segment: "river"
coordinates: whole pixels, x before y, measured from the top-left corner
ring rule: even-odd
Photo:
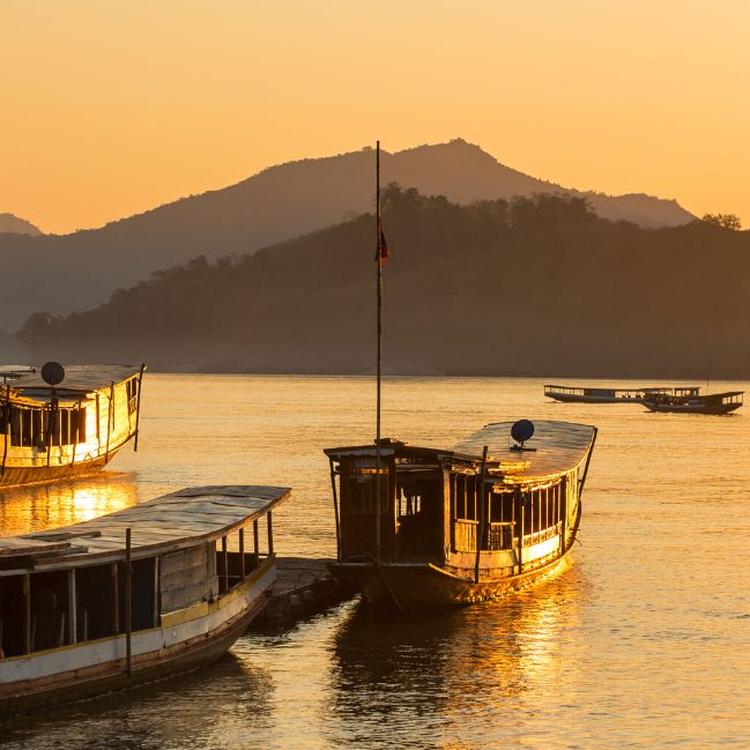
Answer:
[[[488,422],[520,418],[560,419],[598,425],[600,431],[585,492],[582,526],[572,565],[551,581],[498,602],[418,618],[378,618],[355,600],[309,620],[282,634],[247,634],[212,668],[0,728],[3,750],[69,748],[401,748],[709,748],[750,746],[750,576],[746,562],[750,534],[750,422],[746,407],[729,417],[653,414],[636,404],[590,405],[553,403],[543,398],[541,379],[401,377],[384,380],[383,434],[416,444],[446,447]],[[291,485],[293,498],[273,516],[278,555],[334,555],[333,513],[325,447],[372,441],[375,390],[371,379],[346,377],[238,376],[149,374],[145,379],[139,452],[125,451],[96,479],[0,493],[0,535],[64,525],[125,507],[185,486],[230,483]],[[750,383],[714,383],[710,390],[750,389]],[[621,388],[642,384],[609,380]]]

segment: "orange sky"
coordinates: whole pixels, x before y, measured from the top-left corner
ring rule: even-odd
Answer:
[[[234,183],[273,163],[357,149],[379,137],[387,151],[462,136],[516,169],[572,187],[618,193],[639,191],[677,199],[691,212],[735,212],[750,224],[750,152],[745,142],[750,129],[750,3],[740,0],[621,0],[527,0],[356,2],[341,0],[2,0],[0,7],[0,212],[11,211],[54,233],[95,226],[183,196]]]

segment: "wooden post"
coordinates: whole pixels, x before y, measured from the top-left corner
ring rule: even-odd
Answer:
[[[224,585],[224,592],[229,591],[229,581],[228,560],[227,537],[226,535],[221,538],[222,566],[222,573]]]
[[[567,549],[566,544],[567,522],[567,491],[568,477],[565,476],[561,485],[561,530],[560,528],[561,541],[560,546],[562,556],[566,553]]]
[[[141,395],[143,374],[145,370],[145,363],[142,363],[140,369],[138,381],[138,390],[136,402],[136,421],[134,435],[134,452],[137,452],[138,448],[139,428],[140,411]]]
[[[518,544],[517,552],[518,564],[518,571],[521,575],[523,568],[523,541],[525,518],[525,511],[523,494],[520,487],[517,487],[515,491],[516,495],[514,504],[516,509],[515,514],[515,518],[517,522]]]
[[[259,547],[259,531],[258,518],[253,521],[254,552],[255,560],[255,565],[257,565],[259,561],[259,556],[260,552]]]
[[[108,403],[108,418],[107,431],[105,455],[105,465],[109,459],[110,440],[114,405],[114,384],[112,381],[110,389],[110,393]]]
[[[158,627],[161,621],[160,616],[160,567],[159,563],[160,559],[158,556],[153,558],[153,626]]]
[[[488,446],[484,445],[483,450],[479,478],[479,485],[476,489],[475,495],[476,501],[479,505],[478,509],[479,521],[477,529],[476,545],[475,568],[474,575],[475,583],[479,583],[480,555],[486,529],[486,519],[485,486],[486,465]]]
[[[30,574],[24,574],[22,580],[22,618],[23,640],[22,644],[23,650],[23,654],[30,654],[32,649],[31,636],[31,603],[30,580]]]
[[[132,537],[131,528],[126,528],[126,535],[125,583],[126,587],[125,596],[125,614],[126,636],[126,672],[130,677],[132,669],[132,564],[131,553]]]
[[[239,539],[239,548],[240,570],[240,576],[243,581],[245,577],[245,557],[244,534],[244,527],[240,528],[238,533]]]
[[[5,425],[5,437],[2,461],[2,466],[0,469],[0,475],[4,474],[6,465],[8,450],[10,444],[11,438],[11,416],[10,409],[8,409],[7,414],[7,421]]]
[[[112,582],[113,599],[112,622],[112,630],[114,636],[120,632],[119,615],[119,574],[117,562],[110,565],[110,570]]]
[[[340,561],[342,556],[341,543],[341,538],[339,512],[337,492],[335,476],[335,471],[333,459],[329,457],[329,464],[334,510],[336,539],[337,545],[337,560]]]
[[[68,621],[68,644],[75,644],[77,641],[77,603],[76,580],[76,569],[68,569],[68,611],[67,615]]]
[[[272,511],[269,510],[267,514],[267,526],[268,546],[268,550],[269,556],[273,556],[274,552],[273,545],[273,540],[272,517]]]

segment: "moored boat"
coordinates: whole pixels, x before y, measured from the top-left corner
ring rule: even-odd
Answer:
[[[104,467],[125,444],[132,440],[137,446],[142,381],[145,366],[115,365],[73,365],[64,370],[58,363],[48,363],[41,368],[0,368],[0,487],[4,487],[66,479],[88,474]]]
[[[682,396],[662,394],[653,394],[643,401],[648,410],[656,412],[704,414],[720,415],[727,414],[740,408],[743,404],[744,391],[731,391],[712,394]]]
[[[0,715],[18,713],[163,678],[208,663],[223,654],[265,606],[275,576],[271,512],[290,492],[287,488],[256,486],[212,486],[185,489],[115,513],[64,528],[0,539]],[[259,520],[267,518],[267,543],[261,552]],[[244,530],[252,524],[252,539],[248,541]]]
[[[410,610],[434,606],[467,604],[500,596],[554,571],[567,556],[580,526],[582,493],[597,432],[596,427],[556,421],[539,421],[530,429],[534,434],[526,446],[511,439],[512,422],[492,423],[450,449],[417,447],[391,440],[381,440],[379,444],[327,449],[334,495],[338,554],[331,571],[344,582],[357,586],[368,600]],[[526,420],[515,425],[529,426]]]
[[[688,397],[697,396],[700,392],[700,387],[694,386],[659,387],[625,388],[616,388],[585,386],[577,386],[546,384],[544,388],[544,396],[561,402],[578,403],[643,403],[648,399],[656,395],[665,395],[679,397]]]

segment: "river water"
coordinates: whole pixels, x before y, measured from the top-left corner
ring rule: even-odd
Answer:
[[[750,574],[747,563],[750,528],[750,423],[746,408],[729,417],[650,414],[638,405],[562,405],[544,400],[541,380],[486,378],[403,378],[385,379],[383,434],[417,444],[448,446],[488,422],[526,417],[581,421],[601,428],[585,494],[581,531],[572,566],[551,581],[502,601],[420,618],[378,618],[356,600],[304,622],[284,634],[247,634],[217,664],[202,671],[0,729],[3,750],[22,748],[390,748],[401,747],[461,749],[479,747],[568,748],[750,747]],[[96,479],[0,494],[0,535],[69,524],[190,485],[241,483],[288,485],[294,488],[292,500],[273,516],[278,554],[328,556],[334,554],[333,518],[327,462],[321,448],[372,440],[374,389],[370,378],[176,375],[152,374],[145,380],[139,453],[124,452]],[[750,389],[749,383],[715,383],[710,390]]]

